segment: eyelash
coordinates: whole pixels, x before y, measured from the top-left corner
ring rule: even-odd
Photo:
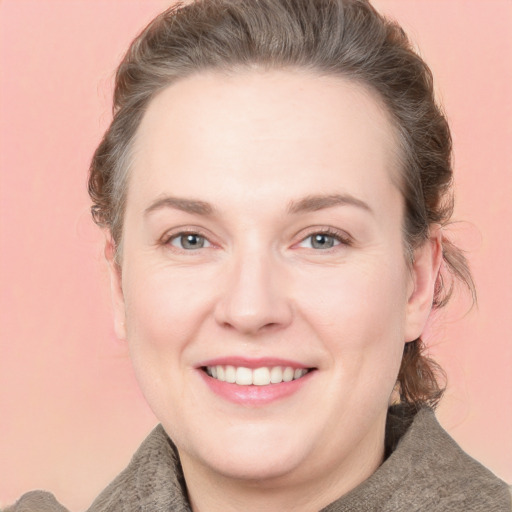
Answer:
[[[164,235],[160,242],[161,245],[169,247],[174,240],[181,238],[188,235],[193,235],[201,238],[211,245],[214,245],[209,240],[207,236],[199,230],[195,229],[188,230],[183,230],[169,234]],[[196,249],[185,249],[173,246],[172,246],[174,250],[180,251],[184,253],[192,253],[197,251],[203,247]]]
[[[313,231],[303,238],[301,240],[299,243],[300,244],[313,237],[317,235],[321,235],[329,237],[340,243],[330,248],[324,249],[311,249],[325,252],[329,252],[335,250],[339,246],[350,246],[354,243],[352,239],[347,233],[331,228],[321,228]]]
[[[331,228],[320,228],[312,231],[301,239],[295,246],[302,243],[311,238],[317,235],[322,235],[330,237],[339,243],[332,247],[325,249],[318,249],[312,248],[313,250],[323,252],[330,252],[339,246],[349,246],[353,245],[353,240],[347,233]],[[166,235],[161,239],[160,244],[167,247],[171,246],[172,241],[188,235],[194,235],[203,239],[211,246],[213,245],[205,234],[198,230],[191,229],[189,230],[184,230]],[[173,249],[186,253],[191,253],[196,252],[205,247],[201,247],[196,249],[186,249],[173,246]]]

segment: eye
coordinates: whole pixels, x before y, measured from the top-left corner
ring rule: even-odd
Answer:
[[[304,239],[299,243],[299,247],[316,249],[319,250],[326,250],[331,249],[336,246],[343,245],[341,244],[347,245],[351,242],[347,238],[337,233],[329,232],[318,232],[310,235]]]
[[[210,242],[203,236],[196,233],[181,233],[174,236],[169,240],[169,244],[180,249],[189,251],[196,250],[211,246]]]

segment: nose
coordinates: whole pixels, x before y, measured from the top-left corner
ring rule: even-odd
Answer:
[[[248,255],[240,255],[232,260],[226,274],[223,275],[224,283],[214,313],[217,323],[226,328],[230,328],[247,335],[256,335],[265,331],[282,329],[291,323],[293,314],[292,305],[287,295],[283,270],[272,255],[256,253]]]

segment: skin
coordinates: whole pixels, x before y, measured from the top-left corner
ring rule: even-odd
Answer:
[[[136,137],[123,232],[122,266],[114,263],[112,243],[108,243],[117,336],[127,339],[138,381],[152,409],[178,447],[194,511],[275,511],[292,510],[317,511],[370,477],[382,461],[386,413],[405,343],[419,337],[428,318],[441,258],[439,230],[415,252],[413,265],[406,260],[402,235],[403,199],[396,185],[399,162],[394,130],[376,97],[361,86],[339,78],[317,76],[299,71],[249,71],[232,74],[203,73],[181,80],[160,93],[149,106]],[[202,361],[225,356],[286,358],[316,369],[295,394],[259,407],[237,405],[213,393],[196,367]],[[365,203],[317,204],[318,209],[289,212],[291,203],[297,208],[303,198],[339,194]],[[215,211],[206,215],[156,203],[169,196],[207,202]],[[313,247],[311,235],[327,230],[334,232],[331,249]],[[184,231],[201,235],[202,249],[185,249],[179,235]]]

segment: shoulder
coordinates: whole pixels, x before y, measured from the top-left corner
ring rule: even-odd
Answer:
[[[161,425],[158,425],[145,440],[136,452],[127,468],[106,488],[94,502],[87,512],[124,512],[128,510],[172,510],[178,512],[190,512],[186,495],[184,480],[177,450]]]
[[[115,479],[96,499],[87,512],[122,512],[138,510],[172,510],[178,512],[190,512],[180,463],[176,448],[160,424],[148,436],[136,452],[127,468],[118,475]],[[68,512],[51,494],[40,491],[35,491],[26,494],[20,498],[17,503],[1,512]]]
[[[33,491],[23,495],[15,504],[3,510],[3,512],[68,512],[68,510],[58,503],[54,496],[49,493],[41,491]]]
[[[438,422],[432,410],[425,408],[419,411],[410,427],[399,444],[396,451],[390,458],[397,456],[406,467],[409,474],[407,480],[424,503],[429,503],[432,509],[441,511],[462,510],[468,511],[509,512],[512,508],[510,489],[507,484],[462,450]]]

